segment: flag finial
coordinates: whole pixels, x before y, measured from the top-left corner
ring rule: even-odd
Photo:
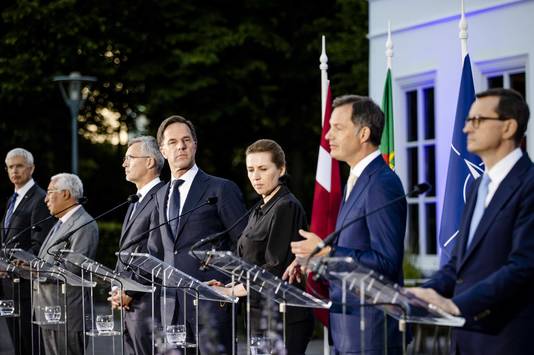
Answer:
[[[467,45],[468,34],[467,29],[468,27],[465,15],[464,6],[464,0],[461,0],[461,18],[459,24],[460,33],[459,31],[459,37],[461,41],[462,57],[462,64],[463,62],[463,58],[468,54]]]
[[[387,68],[391,70],[392,65],[393,49],[393,44],[391,34],[391,23],[388,19],[388,34],[386,44],[385,43],[386,48],[385,55],[386,53],[387,63]]]
[[[320,57],[320,66],[319,66],[321,73],[321,121],[324,125],[324,117],[325,113],[326,103],[328,88],[328,58],[326,52],[326,40],[324,34],[322,37],[322,51]]]

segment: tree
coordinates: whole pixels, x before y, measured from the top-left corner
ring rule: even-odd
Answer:
[[[326,35],[331,79],[335,95],[351,92],[367,94],[367,2],[354,0],[319,2],[297,1],[206,1],[180,0],[144,1],[136,0],[94,1],[56,0],[47,1],[13,0],[0,4],[2,14],[0,52],[0,103],[3,109],[0,127],[2,153],[16,146],[24,146],[36,153],[38,181],[46,185],[51,174],[70,169],[69,114],[51,77],[75,71],[99,77],[80,115],[80,133],[87,137],[80,142],[80,173],[90,199],[89,209],[99,213],[121,200],[134,188],[125,183],[120,165],[124,147],[108,143],[95,143],[91,136],[115,134],[119,128],[109,128],[103,108],[118,114],[118,126],[133,131],[137,117],[146,116],[149,122],[148,133],[154,134],[161,120],[172,114],[182,114],[196,123],[199,136],[198,164],[206,171],[235,180],[249,197],[251,193],[244,171],[244,149],[257,138],[273,138],[285,149],[295,192],[306,208],[310,207],[320,125],[320,80],[319,73],[320,35]],[[0,193],[8,197],[10,187],[3,184]]]

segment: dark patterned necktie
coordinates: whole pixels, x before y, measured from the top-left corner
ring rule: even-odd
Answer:
[[[4,221],[4,228],[8,229],[10,222],[11,218],[13,214],[16,200],[18,196],[18,194],[19,193],[15,192],[10,199],[8,203],[7,210]]]
[[[169,202],[169,215],[170,225],[172,233],[174,240],[177,236],[177,234],[179,223],[179,218],[178,218],[180,211],[180,193],[179,188],[184,182],[184,180],[178,179],[173,182],[173,186],[172,191]]]

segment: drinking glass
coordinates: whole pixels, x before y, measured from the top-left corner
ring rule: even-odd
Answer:
[[[186,326],[184,325],[168,325],[166,328],[166,338],[168,343],[174,345],[181,345],[185,343],[186,339]]]
[[[12,300],[0,300],[0,316],[9,316],[13,314],[14,312],[14,301]]]
[[[114,326],[114,322],[113,315],[111,314],[100,314],[96,316],[96,325],[97,331],[101,333],[105,333],[113,331]]]
[[[44,314],[45,318],[48,323],[56,323],[60,321],[61,317],[61,307],[59,306],[45,306],[44,309]]]

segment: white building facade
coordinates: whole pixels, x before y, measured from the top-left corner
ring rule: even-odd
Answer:
[[[407,192],[417,182],[429,181],[435,188],[424,197],[408,199],[408,218],[406,242],[407,251],[413,255],[416,266],[426,272],[430,272],[439,266],[437,239],[443,203],[450,149],[463,61],[459,36],[461,0],[369,0],[369,94],[377,103],[382,101],[386,71],[385,45],[387,37],[387,27],[390,20],[394,51],[392,71],[394,109],[396,169]],[[468,25],[468,51],[470,56],[476,93],[491,87],[504,87],[513,88],[522,93],[534,112],[534,80],[531,71],[534,66],[534,28],[531,24],[534,18],[534,0],[465,0],[465,14]],[[534,157],[534,124],[531,119],[526,136],[526,148],[530,156]]]

